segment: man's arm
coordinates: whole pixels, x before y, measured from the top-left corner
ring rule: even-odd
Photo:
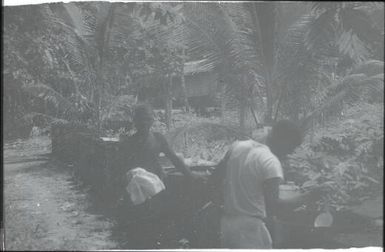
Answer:
[[[181,171],[184,175],[192,177],[193,175],[191,171],[185,164],[176,154],[173,150],[169,145],[166,139],[162,134],[158,133],[156,136],[160,144],[161,148],[161,150],[165,155],[172,163],[175,167]]]
[[[315,200],[320,196],[317,190],[307,192],[291,198],[283,199],[279,198],[279,186],[281,182],[281,178],[277,177],[268,179],[264,182],[264,194],[267,212],[269,216],[279,216],[286,211],[291,211],[296,208],[311,200]]]

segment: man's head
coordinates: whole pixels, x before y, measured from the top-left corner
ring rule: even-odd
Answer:
[[[134,113],[133,122],[137,130],[143,132],[149,131],[154,121],[153,112],[150,106],[146,104],[141,104],[136,107]]]
[[[302,134],[299,126],[292,122],[288,120],[281,120],[276,123],[272,128],[267,138],[267,143],[271,150],[277,157],[282,158],[289,154],[293,152],[295,148],[299,146],[302,142]]]

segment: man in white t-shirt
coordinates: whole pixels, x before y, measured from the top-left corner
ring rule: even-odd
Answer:
[[[221,245],[223,248],[246,249],[265,249],[272,248],[272,240],[269,232],[265,225],[264,221],[268,218],[279,214],[279,210],[287,210],[298,206],[309,200],[316,200],[320,195],[320,188],[291,199],[279,199],[279,186],[283,178],[283,173],[280,160],[302,143],[302,137],[299,128],[293,123],[287,120],[283,120],[276,123],[267,137],[265,144],[259,143],[252,140],[240,141],[233,143],[225,157],[225,174],[223,200],[223,214],[221,220]]]

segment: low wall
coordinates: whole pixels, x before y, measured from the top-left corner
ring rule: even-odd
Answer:
[[[51,130],[52,146],[52,153],[54,157],[63,162],[72,165],[75,176],[87,185],[90,185],[96,193],[103,197],[103,200],[107,200],[116,201],[120,191],[121,191],[122,179],[121,173],[123,169],[119,163],[118,142],[103,141],[98,135],[96,131],[88,129],[87,127],[70,123],[59,123],[53,125]]]

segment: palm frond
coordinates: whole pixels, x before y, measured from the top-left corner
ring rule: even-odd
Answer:
[[[326,11],[314,18],[310,19],[310,21],[307,25],[307,31],[305,37],[305,46],[308,51],[318,55],[328,56],[327,52],[334,43],[336,35],[334,20],[334,16],[335,14],[331,11]]]
[[[336,95],[329,99],[320,107],[315,110],[305,117],[303,117],[300,121],[301,128],[305,131],[307,131],[311,126],[314,119],[318,118],[323,113],[334,108],[336,105],[340,103],[347,93],[347,92],[348,91],[344,90],[339,91]]]
[[[259,30],[258,34],[259,38],[258,42],[261,43],[261,50],[264,61],[264,65],[265,65],[267,69],[271,69],[273,67],[275,55],[274,51],[276,42],[275,38],[276,26],[276,3],[272,2],[259,2],[253,4],[256,11],[256,17],[253,17],[258,19],[258,25],[254,27]]]
[[[329,86],[324,90],[324,94],[325,99],[321,103],[322,105],[307,116],[303,118],[301,122],[304,128],[307,129],[311,124],[312,120],[320,116],[320,114],[335,109],[335,105],[341,103],[349,95],[357,97],[361,97],[358,90],[367,89],[373,89],[380,92],[384,90],[384,76],[383,72],[380,68],[381,64],[383,65],[383,62],[379,61],[375,61],[371,60],[355,67],[349,75]]]
[[[218,61],[223,61],[224,53],[226,47],[224,37],[226,35],[224,32],[224,24],[220,25],[216,17],[220,17],[221,13],[220,9],[216,8],[212,3],[189,3],[184,5],[184,12],[186,28],[190,28],[184,31],[189,39],[187,45],[192,54],[207,54],[211,51],[217,55],[211,59],[216,61],[216,64],[221,63]]]
[[[311,10],[316,13],[321,13],[329,11],[335,13],[337,9],[342,7],[343,3],[333,2],[316,2],[314,3],[313,4]]]
[[[339,13],[339,15],[341,22],[342,29],[345,31],[350,31],[357,36],[358,41],[362,42],[362,47],[366,46],[368,51],[373,47],[374,43],[381,40],[381,30],[379,30],[373,22],[370,16],[371,15],[367,10],[356,8],[343,8]],[[358,6],[359,8],[362,4]]]
[[[92,47],[90,43],[94,28],[90,22],[83,21],[89,16],[83,14],[80,8],[72,3],[70,4],[55,4],[49,5],[49,8],[45,8],[43,18],[52,26],[58,27],[66,32],[66,36],[63,36],[63,41],[60,41],[64,44],[63,48],[67,54],[63,56],[68,58],[72,64],[83,66],[87,65],[88,55],[92,55]]]
[[[366,8],[360,8],[365,6],[365,4],[355,2],[347,3],[315,3],[312,10],[316,10],[316,18],[309,32],[307,40],[308,48],[310,50],[319,49],[337,46],[340,53],[347,55],[357,62],[359,63],[368,59],[377,43],[382,40],[380,31],[373,24]]]
[[[223,5],[215,3],[206,4],[200,3],[189,3],[188,7],[188,12],[185,13],[185,22],[194,32],[187,38],[191,38],[188,43],[189,48],[194,48],[194,53],[200,50],[207,51],[212,50],[216,55],[215,57],[211,52],[211,59],[216,61],[216,65],[226,64],[234,66],[239,69],[255,68],[257,64],[256,49],[254,42],[250,37],[251,33],[250,23],[248,23],[250,19],[249,15],[242,5],[228,4]]]
[[[134,13],[130,11],[131,7],[126,4],[122,4],[124,5],[119,5],[115,7],[114,12],[114,22],[110,22],[111,24],[111,30],[110,43],[111,47],[126,47],[130,45],[134,41],[142,37],[143,35],[142,30],[143,28],[140,23],[138,19],[140,19]]]
[[[298,21],[292,24],[289,28],[284,40],[278,49],[277,58],[277,63],[274,69],[273,79],[278,83],[281,91],[281,101],[284,105],[281,110],[286,113],[292,113],[305,104],[309,104],[310,95],[317,86],[326,86],[330,85],[330,79],[327,73],[320,68],[324,63],[324,56],[316,55],[307,50],[305,45],[306,37],[309,28],[316,16],[306,15],[301,17]]]
[[[357,74],[361,73],[366,75],[367,76],[371,76],[383,73],[384,69],[384,63],[383,61],[375,60],[369,60],[362,63],[355,67],[352,71],[353,74]]]
[[[257,71],[259,66],[260,66],[258,58],[258,48],[256,43],[254,34],[254,32],[251,27],[251,17],[247,11],[241,6],[238,6],[235,4],[231,5],[225,5],[229,7],[227,8],[220,7],[223,9],[223,16],[227,22],[225,23],[229,25],[230,31],[233,35],[228,42],[228,46],[230,49],[230,56],[234,61],[235,65],[241,69],[246,72],[252,70]]]
[[[323,58],[321,55],[315,55],[307,50],[306,45],[306,37],[310,27],[314,21],[315,17],[310,15],[305,15],[296,22],[291,26],[290,26],[282,44],[280,48],[278,48],[276,71],[277,78],[284,78],[291,75],[297,75],[300,68],[314,69],[319,67]],[[300,70],[302,73],[303,69]]]
[[[382,73],[370,77],[364,80],[365,86],[365,88],[369,88],[373,90],[375,92],[379,93],[383,93],[384,91],[384,73]]]
[[[349,31],[343,31],[339,37],[337,41],[337,44],[341,53],[347,55],[351,58],[356,62],[360,62],[359,63],[364,61],[370,56],[370,52],[365,43],[362,42],[358,37],[352,30],[347,30]]]
[[[44,84],[40,83],[35,85],[31,85],[27,84],[22,87],[24,91],[35,97],[43,100],[49,103],[55,107],[56,109],[67,112],[68,111],[72,111],[76,110],[72,103],[58,92],[52,88]]]
[[[108,44],[110,40],[114,19],[114,13],[116,5],[111,4],[111,3],[104,2],[102,3],[98,3],[97,8],[98,10],[96,20],[96,26],[94,36],[99,54],[100,59],[103,60],[104,58],[104,51],[108,48]]]
[[[85,44],[89,44],[89,39],[93,34],[92,28],[88,26],[86,22],[83,22],[83,16],[80,8],[73,3],[68,3],[64,4],[62,3],[60,4],[50,5],[51,10],[55,14],[51,18],[51,22],[54,22],[60,25],[64,28],[69,28],[68,30],[76,34],[78,38]]]

